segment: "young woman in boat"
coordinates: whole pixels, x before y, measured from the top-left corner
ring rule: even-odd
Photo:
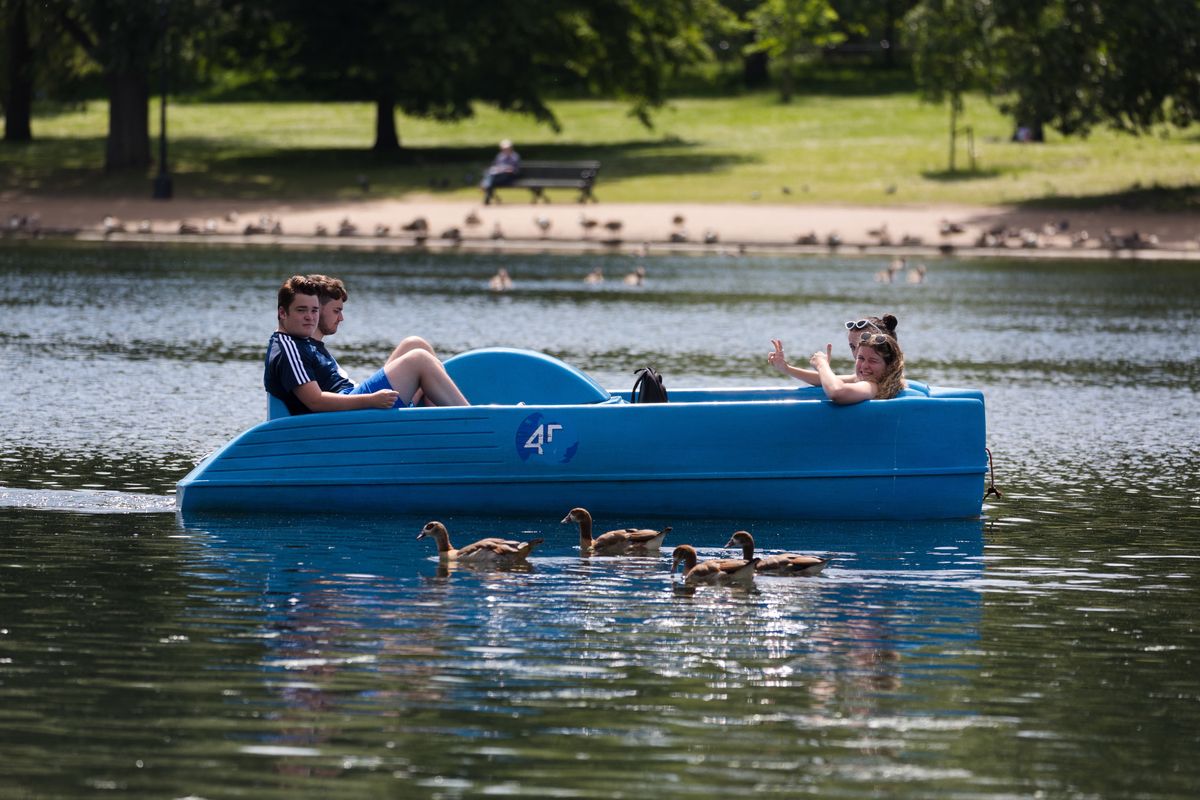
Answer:
[[[811,356],[810,362],[819,375],[826,395],[836,404],[852,404],[872,399],[890,399],[895,397],[906,387],[903,376],[904,364],[903,353],[895,339],[885,334],[864,332],[858,334],[858,342],[855,348],[855,377],[850,381],[834,374],[829,364],[832,345],[827,345],[826,351],[818,351]]]
[[[899,321],[893,314],[886,314],[880,317],[872,316],[846,322],[848,344],[853,357],[856,353],[860,335],[865,332],[883,334],[898,342],[896,330]],[[774,351],[768,354],[768,363],[782,373],[814,386],[823,385],[818,370],[792,366],[787,363],[782,341],[778,339],[771,339]],[[856,379],[855,373],[839,376],[845,381],[852,381]],[[831,358],[831,346],[828,350]]]
[[[264,374],[265,389],[285,403],[292,414],[372,408],[406,407],[419,388],[433,404],[448,406],[468,404],[437,358],[423,349],[417,349],[389,362],[364,382],[356,385],[346,377],[323,343],[312,338],[320,319],[319,286],[304,276],[292,276],[281,286],[278,298],[279,329],[270,338]]]

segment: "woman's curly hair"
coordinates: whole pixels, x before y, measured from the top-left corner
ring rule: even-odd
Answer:
[[[906,387],[904,379],[904,354],[895,338],[881,333],[862,333],[859,338],[858,347],[869,346],[884,359],[886,369],[878,382],[877,399],[893,399]]]

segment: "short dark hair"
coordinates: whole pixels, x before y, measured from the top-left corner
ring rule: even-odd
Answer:
[[[344,283],[340,279],[320,274],[307,275],[308,280],[317,285],[319,302],[323,305],[333,300],[339,300],[345,302],[348,298]]]
[[[298,294],[319,296],[320,291],[318,284],[306,276],[294,275],[286,280],[281,286],[278,293],[278,308],[288,310],[295,297]]]

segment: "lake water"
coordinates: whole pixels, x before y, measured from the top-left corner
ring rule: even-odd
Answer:
[[[471,256],[4,244],[0,249],[3,389],[0,410],[0,797],[571,797],[712,797],[751,792],[783,797],[1195,797],[1200,791],[1200,344],[1197,328],[1200,273],[1193,264],[935,260],[923,285],[874,283],[881,261],[868,258],[653,258],[642,289],[618,281],[638,263],[627,257]],[[980,387],[988,398],[988,438],[1004,498],[988,502],[983,520],[930,523],[679,521],[672,536],[715,556],[735,526],[752,529],[761,549],[807,551],[834,559],[819,579],[759,579],[751,591],[678,588],[663,558],[580,560],[572,530],[553,519],[442,516],[459,544],[489,533],[547,538],[527,572],[440,570],[415,518],[248,517],[177,520],[172,486],[203,455],[262,418],[261,361],[279,282],[289,273],[320,271],[343,276],[351,292],[346,324],[329,345],[360,378],[405,334],[422,333],[445,355],[490,344],[541,349],[577,365],[611,388],[629,388],[635,368],[652,362],[672,386],[781,384],[765,362],[771,336],[782,337],[795,362],[829,341],[847,366],[842,321],[867,313],[896,312],[911,376],[933,384]],[[517,281],[513,292],[494,297],[485,282],[501,262]],[[601,265],[610,280],[585,287],[582,276]]]

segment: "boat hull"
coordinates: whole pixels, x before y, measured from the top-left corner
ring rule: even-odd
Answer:
[[[412,514],[559,515],[581,504],[600,515],[841,519],[948,519],[977,517],[981,510],[986,463],[983,396],[972,390],[931,390],[891,400],[836,407],[816,389],[761,389],[672,391],[670,404],[637,405],[618,395],[604,402],[569,405],[506,405],[341,412],[272,419],[245,432],[197,466],[178,486],[177,504],[182,514],[239,511]]]

